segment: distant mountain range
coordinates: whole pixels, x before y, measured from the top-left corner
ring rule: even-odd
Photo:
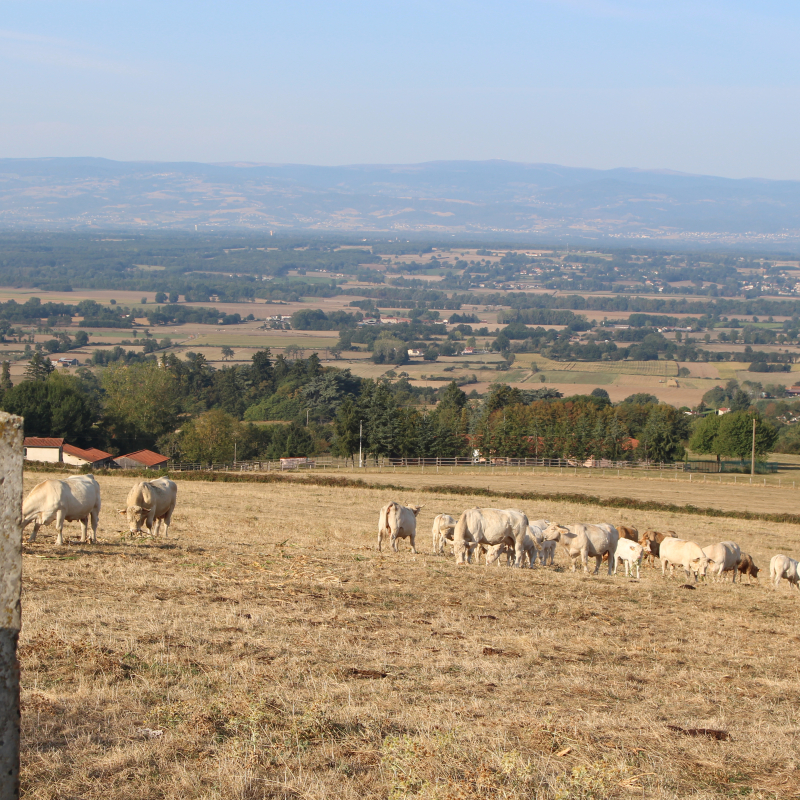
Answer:
[[[0,228],[113,229],[285,230],[449,234],[496,238],[506,236],[581,242],[650,239],[658,241],[783,246],[793,249],[800,244],[800,181],[736,180],[663,171],[626,169],[600,170],[498,161],[447,161],[408,165],[361,165],[329,167],[295,165],[120,162],[96,158],[44,158],[40,159],[0,159]]]

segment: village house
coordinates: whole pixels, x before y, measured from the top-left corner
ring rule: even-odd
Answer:
[[[139,451],[120,456],[114,459],[115,465],[121,468],[128,469],[164,469],[169,462],[169,458],[149,450],[144,449]]]

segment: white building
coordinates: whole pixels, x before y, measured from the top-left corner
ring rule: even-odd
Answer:
[[[25,437],[23,442],[24,450],[24,456],[25,460],[52,463],[60,463],[62,460],[62,452],[64,444],[64,438],[34,437]]]

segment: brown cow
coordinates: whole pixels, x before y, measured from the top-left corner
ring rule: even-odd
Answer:
[[[620,535],[620,538],[628,539],[634,542],[639,542],[639,534],[637,528],[620,525],[617,529]]]
[[[646,530],[639,542],[644,547],[650,567],[654,567],[654,559],[659,556],[660,543],[666,538],[677,538],[677,534],[673,531],[660,532],[650,529]]]
[[[739,559],[737,566],[740,575],[747,575],[749,584],[751,577],[758,579],[758,573],[760,568],[756,566],[752,558],[749,554],[742,552]]]

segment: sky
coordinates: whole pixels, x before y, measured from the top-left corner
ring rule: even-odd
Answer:
[[[492,0],[335,0],[229,0],[225,3],[197,0],[0,0],[0,157],[94,156],[120,160],[341,164],[500,159],[597,168],[635,167],[724,176],[800,180],[800,4],[795,0]]]

